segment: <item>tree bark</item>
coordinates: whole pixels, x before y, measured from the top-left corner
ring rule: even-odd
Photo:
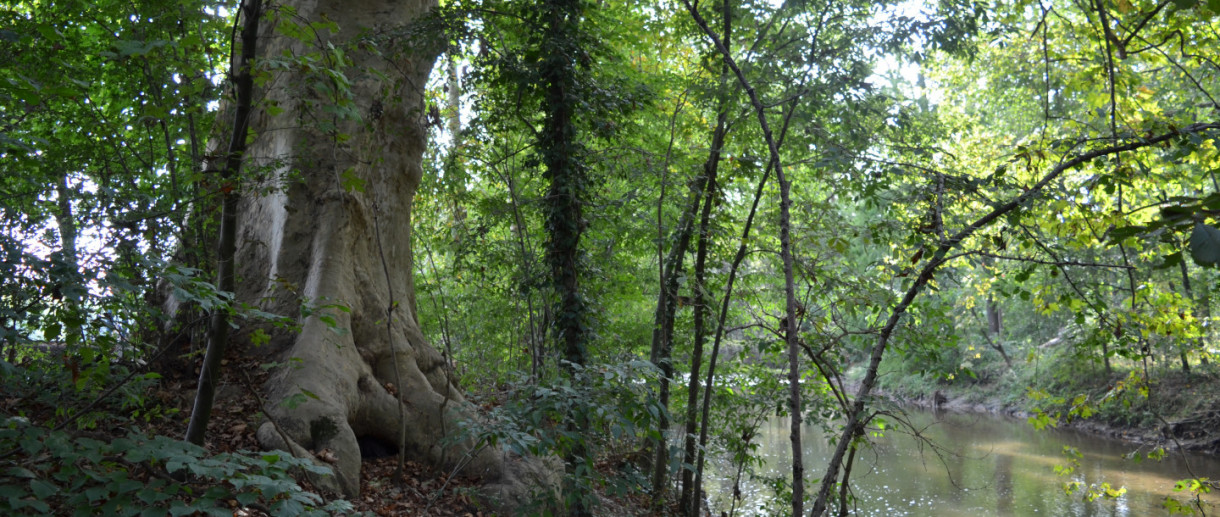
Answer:
[[[706,21],[688,0],[682,0],[692,17],[717,48],[745,91],[753,107],[769,151],[769,165],[774,168],[780,187],[780,230],[781,256],[785,280],[786,315],[785,336],[789,366],[789,406],[791,422],[790,435],[792,455],[792,514],[800,517],[804,512],[804,490],[801,429],[802,419],[799,361],[799,342],[791,240],[790,209],[791,205],[790,192],[791,183],[784,172],[778,146],[770,128],[765,109],[756,92],[734,60],[730,51],[709,27]]]
[[[583,212],[588,181],[583,148],[578,139],[578,130],[574,120],[579,102],[576,64],[584,51],[579,46],[580,25],[585,15],[583,2],[579,0],[549,0],[541,3],[544,25],[541,47],[547,51],[539,64],[539,72],[545,87],[541,110],[544,114],[543,130],[538,135],[538,145],[549,184],[546,200],[546,222],[549,235],[547,258],[551,270],[552,284],[558,298],[556,306],[553,331],[564,360],[563,370],[578,383],[580,369],[588,362],[588,307],[581,289],[581,261],[580,242],[586,223]],[[564,481],[569,515],[576,517],[591,515],[587,480],[593,465],[585,441],[589,419],[587,399],[579,399],[572,402],[566,429],[569,437],[563,452],[568,471]]]
[[[1002,311],[992,295],[988,294],[985,310],[986,324],[986,328],[983,333],[984,338],[988,343],[988,345],[999,353],[1009,369],[1013,369],[1013,364],[1011,359],[1004,347],[1002,334],[1003,330],[1002,319]]]
[[[244,0],[239,14],[243,20],[240,43],[242,50],[238,59],[231,67],[232,79],[235,91],[235,112],[219,185],[222,202],[220,231],[217,247],[217,286],[220,291],[230,293],[235,289],[235,273],[236,228],[239,197],[236,186],[236,179],[242,166],[246,149],[250,115],[253,102],[253,76],[251,68],[256,54],[262,4],[261,0]],[[222,361],[228,344],[230,324],[229,317],[230,307],[215,307],[213,311],[208,332],[208,342],[196,390],[196,395],[185,437],[188,442],[202,446],[212,409]]]
[[[366,436],[406,445],[400,454],[451,469],[464,463],[464,474],[484,479],[485,494],[503,509],[531,501],[544,490],[557,500],[555,468],[546,461],[509,459],[493,448],[477,447],[472,439],[443,435],[474,414],[447,375],[445,361],[423,336],[417,324],[411,239],[413,198],[422,177],[422,159],[427,141],[424,87],[445,37],[421,22],[436,5],[434,0],[361,0],[345,2],[292,2],[292,17],[264,20],[258,58],[261,63],[279,62],[251,119],[252,141],[246,155],[247,177],[262,178],[262,184],[245,184],[236,231],[237,299],[268,313],[296,317],[294,326],[251,325],[270,334],[266,344],[251,351],[277,363],[267,384],[268,416],[279,424],[265,422],[257,432],[262,445],[312,457],[325,450],[335,457],[332,486],[351,496],[358,495],[361,461],[357,438]],[[290,22],[299,30],[307,24],[334,22],[338,28],[295,40],[274,30],[273,24]],[[294,58],[311,54],[313,66],[303,66]],[[248,343],[252,329],[243,329],[237,337]]]
[[[1210,286],[1207,280],[1200,282],[1199,296],[1195,299],[1196,317],[1200,323],[1202,333],[1199,339],[1199,344],[1200,364],[1204,366],[1208,366],[1210,353],[1208,345],[1210,341],[1211,327],[1210,312]]]
[[[711,209],[714,203],[718,169],[727,129],[727,84],[730,78],[727,64],[722,63],[720,83],[721,91],[717,106],[717,123],[707,161],[704,166],[706,178],[706,193],[699,224],[693,291],[694,299],[694,342],[690,366],[682,464],[679,504],[680,512],[689,512],[696,497],[694,466],[696,462],[696,439],[700,385],[699,376],[702,366],[704,349],[707,336],[706,317],[709,313],[706,285],[706,264],[710,237],[709,233]],[[731,48],[731,3],[727,0],[721,4],[723,20],[723,37],[726,48]]]
[[[654,321],[650,358],[652,362],[661,372],[658,394],[658,405],[665,410],[660,412],[657,425],[658,437],[653,444],[652,496],[654,505],[659,505],[662,501],[666,484],[668,464],[668,450],[666,436],[669,427],[668,410],[670,394],[670,381],[673,375],[672,344],[679,286],[678,275],[683,269],[683,264],[701,202],[705,202],[709,176],[709,170],[705,164],[704,169],[692,181],[688,203],[681,216],[678,226],[674,228],[673,244],[664,264]],[[713,147],[718,147],[713,136]],[[717,135],[721,132],[718,126]]]
[[[1183,282],[1183,290],[1186,298],[1193,301],[1197,308],[1197,301],[1193,296],[1189,273],[1184,259],[1178,263]],[[1188,351],[1190,344],[1185,345],[1179,345],[1179,357],[1182,367],[1184,373],[1189,374],[1191,370],[1189,362]],[[1195,341],[1195,348],[1202,349],[1202,336]],[[1195,316],[1197,320],[1200,318],[1196,307]]]

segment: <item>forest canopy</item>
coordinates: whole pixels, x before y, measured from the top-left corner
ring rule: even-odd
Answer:
[[[353,508],[371,446],[397,457],[396,480],[415,462],[476,479],[480,503],[507,513],[601,514],[611,493],[644,494],[645,506],[698,515],[706,455],[734,455],[748,469],[759,423],[773,415],[790,417],[794,462],[778,488],[776,510],[799,515],[846,511],[853,463],[889,394],[936,399],[942,391],[970,388],[1015,403],[1041,428],[1096,415],[1137,426],[1165,420],[1147,397],[1180,379],[1215,385],[1212,301],[1220,258],[1220,2],[1213,0],[668,1],[504,0],[297,2],[171,0],[143,2],[9,2],[0,14],[0,510],[30,513],[86,508],[118,515],[153,507],[184,513],[234,503],[280,515]],[[819,426],[836,438],[828,464],[801,464],[801,425]]]

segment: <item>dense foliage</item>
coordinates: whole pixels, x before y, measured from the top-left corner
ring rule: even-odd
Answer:
[[[867,1],[624,2],[467,0],[443,3],[421,30],[447,49],[427,89],[431,145],[414,211],[415,301],[424,333],[454,363],[461,387],[486,408],[486,421],[470,422],[465,436],[521,454],[560,454],[569,464],[568,506],[583,514],[604,486],[651,494],[653,504],[684,515],[696,513],[705,454],[726,452],[748,470],[755,432],[766,416],[794,414],[839,436],[836,458],[797,479],[821,483],[816,491],[779,479],[776,492],[820,515],[845,503],[852,459],[865,440],[876,387],[915,395],[970,384],[1033,411],[1040,427],[1099,413],[1126,424],[1150,424],[1161,417],[1146,399],[1158,380],[1193,374],[1214,382],[1213,302],[1220,255],[1220,57],[1220,3],[1194,0],[1141,0],[882,3]],[[214,286],[220,199],[258,186],[257,169],[234,183],[203,167],[228,128],[218,113],[236,101],[229,78],[235,4],[180,0],[161,2],[15,2],[0,11],[0,371],[10,399],[0,403],[0,508],[46,511],[49,504],[119,512],[141,501],[184,513],[229,496],[186,497],[173,473],[185,467],[241,502],[301,513],[323,503],[286,478],[292,459],[245,454],[211,460],[197,448],[132,431],[111,444],[63,433],[173,417],[146,395],[170,369],[193,371],[210,312],[233,313],[237,338],[256,345],[266,334],[239,330],[251,319],[291,324],[309,314],[260,314],[229,305],[233,295]],[[332,85],[346,81],[333,61],[298,58]],[[258,63],[255,90],[275,80],[278,63]],[[35,395],[50,389],[82,402],[55,407]],[[189,317],[163,315],[168,294],[190,306]],[[632,466],[624,478],[598,472],[599,459]],[[154,495],[127,482],[138,472],[154,480]],[[58,457],[77,470],[51,468]],[[19,467],[12,457],[40,459]]]

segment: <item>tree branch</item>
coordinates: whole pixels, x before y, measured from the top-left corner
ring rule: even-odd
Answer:
[[[1008,213],[1026,204],[1041,194],[1045,187],[1069,170],[1101,157],[1144,148],[1159,144],[1180,136],[1220,128],[1220,122],[1194,124],[1180,130],[1120,145],[1114,145],[1083,153],[1061,162],[1031,187],[1018,196],[981,217],[942,243],[931,258],[925,264],[917,278],[894,309],[879,334],[877,342],[871,350],[870,363],[859,389],[834,453],[829,463],[811,513],[815,517],[819,517],[825,512],[830,492],[837,482],[838,474],[851,439],[862,425],[859,418],[863,413],[866,402],[875,384],[880,363],[889,340],[903,315],[930,280],[935,270],[944,263],[950,251],[964,240]]]

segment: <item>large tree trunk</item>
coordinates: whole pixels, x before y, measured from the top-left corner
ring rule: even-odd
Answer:
[[[418,327],[414,297],[411,239],[413,198],[422,176],[421,160],[426,146],[424,85],[446,37],[439,29],[421,29],[420,20],[436,5],[434,0],[367,0],[324,2],[302,0],[288,3],[296,10],[292,15],[269,13],[260,37],[259,55],[264,61],[317,53],[331,43],[342,50],[347,63],[318,62],[341,72],[350,83],[350,96],[326,98],[322,92],[338,90],[342,83],[314,68],[292,66],[263,83],[263,100],[250,126],[255,137],[247,154],[246,171],[268,181],[246,188],[241,205],[237,238],[238,300],[272,313],[296,317],[299,328],[270,330],[270,343],[255,349],[281,363],[265,385],[271,421],[261,425],[257,435],[264,447],[290,449],[299,454],[328,450],[334,454],[337,486],[350,497],[358,494],[361,459],[356,437],[367,436],[398,444],[404,428],[406,457],[449,467],[469,461],[463,473],[483,477],[490,494],[508,505],[524,501],[530,490],[521,482],[529,470],[531,485],[555,469],[538,461],[512,461],[493,448],[475,448],[472,441],[441,441],[458,430],[457,420],[471,416],[439,353],[429,345]],[[269,24],[321,22],[336,21],[339,31],[296,40],[284,36]],[[336,115],[335,107],[352,109],[363,120]],[[540,485],[554,488],[554,479]]]

